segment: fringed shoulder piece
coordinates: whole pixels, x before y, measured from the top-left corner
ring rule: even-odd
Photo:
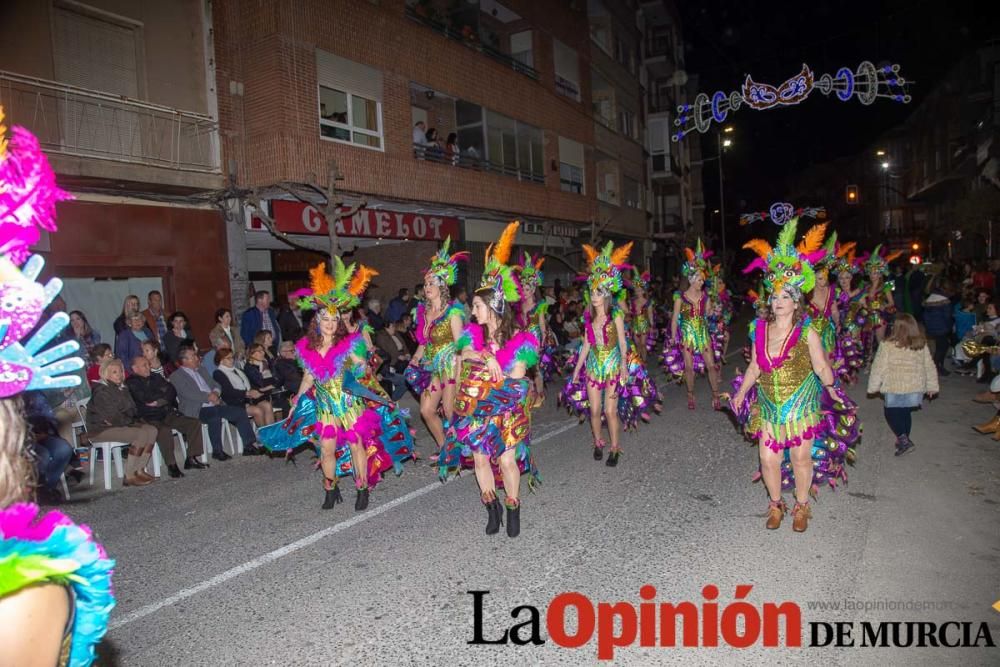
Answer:
[[[526,331],[522,331],[513,336],[496,355],[498,362],[505,373],[511,373],[518,362],[524,363],[527,369],[538,364],[540,343],[535,335]]]
[[[466,318],[466,314],[464,309],[460,303],[456,301],[453,301],[446,307],[445,312],[441,319],[450,319],[453,317],[458,317],[464,325]]]
[[[330,348],[325,355],[321,355],[318,350],[312,350],[308,348],[308,338],[304,337],[296,343],[296,348],[301,365],[317,379],[322,381],[330,378],[341,372],[345,360],[352,354],[363,359],[367,357],[367,346],[360,329],[342,339]]]
[[[483,331],[481,326],[475,323],[468,323],[463,329],[462,333],[456,343],[456,350],[460,352],[468,347],[477,352],[481,352],[485,348]]]
[[[92,537],[89,527],[74,524],[65,514],[55,510],[40,517],[40,508],[32,504],[20,503],[0,511],[0,598],[33,585],[48,583],[63,585],[73,589],[74,618],[68,665],[75,667],[93,664],[95,657],[94,648],[106,632],[110,613],[115,604],[111,580],[115,563]]]

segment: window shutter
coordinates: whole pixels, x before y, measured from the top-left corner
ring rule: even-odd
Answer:
[[[324,51],[317,49],[317,77],[319,85],[338,89],[364,97],[382,103],[383,80],[381,71],[374,68],[354,62]]]
[[[584,149],[582,144],[559,136],[558,142],[559,152],[559,158],[561,162],[575,166],[582,170],[585,166]]]

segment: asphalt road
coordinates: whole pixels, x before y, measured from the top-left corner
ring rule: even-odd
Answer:
[[[667,387],[664,413],[622,441],[626,452],[616,470],[591,460],[589,430],[549,404],[535,416],[536,457],[545,483],[523,500],[521,537],[484,536],[485,515],[471,473],[442,485],[424,460],[379,486],[366,513],[353,512],[353,489],[334,511],[321,511],[321,478],[304,455],[296,467],[260,457],[237,459],[145,487],[78,493],[66,510],[79,521],[91,525],[117,562],[115,585],[118,601],[100,665],[431,665],[596,664],[596,640],[577,648],[556,647],[545,628],[545,611],[558,593],[577,591],[596,601],[640,603],[639,588],[656,586],[655,602],[704,602],[702,586],[718,586],[720,611],[734,600],[737,584],[753,585],[747,601],[760,610],[765,602],[793,601],[801,607],[805,647],[810,621],[953,621],[988,622],[994,642],[1000,642],[1000,614],[990,608],[1000,597],[1000,444],[968,428],[991,411],[968,401],[977,388],[969,379],[953,377],[942,380],[942,397],[915,417],[915,451],[897,460],[878,403],[855,388],[865,424],[864,442],[847,488],[822,490],[808,533],[793,534],[789,520],[777,531],[764,531],[765,493],[749,480],[756,469],[756,451],[742,443],[725,415],[711,411],[707,382],[699,381],[697,411],[687,411],[682,389]],[[638,648],[616,650],[615,664],[828,664],[885,665],[1000,664],[1000,648],[914,648]],[[470,590],[491,591],[483,600],[483,635],[493,640],[529,613],[511,619],[512,608],[529,604],[541,609],[541,645],[472,645],[474,604]],[[883,605],[882,610],[852,611],[813,608],[816,602],[843,603]],[[902,602],[933,603],[934,609],[901,611],[883,608]],[[430,439],[421,428],[419,449],[430,452]]]

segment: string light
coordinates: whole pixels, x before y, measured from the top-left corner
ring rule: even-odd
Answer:
[[[802,207],[796,208],[788,202],[774,202],[767,211],[754,212],[741,215],[739,225],[744,226],[756,222],[770,219],[774,224],[781,226],[796,217],[825,218],[826,214],[825,207]]]
[[[911,98],[906,89],[908,81],[899,75],[900,66],[895,64],[877,68],[869,61],[862,61],[855,70],[843,66],[833,75],[825,73],[817,79],[813,71],[804,63],[799,73],[777,86],[756,82],[748,74],[741,88],[728,93],[720,90],[710,95],[703,93],[697,95],[693,104],[678,106],[678,116],[673,123],[679,128],[671,138],[675,143],[694,131],[705,134],[713,124],[725,122],[730,112],[735,112],[745,105],[754,110],[764,110],[782,106],[792,106],[802,103],[815,89],[825,96],[833,94],[840,100],[845,102],[856,97],[860,103],[866,106],[873,104],[878,97],[901,103],[909,103]]]

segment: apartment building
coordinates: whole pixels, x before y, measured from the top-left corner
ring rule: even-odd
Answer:
[[[211,4],[200,0],[172,0],[156,3],[132,3],[109,0],[7,0],[0,11],[0,98],[9,124],[24,125],[38,136],[61,185],[75,198],[58,206],[59,233],[44,237],[37,250],[46,258],[47,271],[61,276],[67,285],[62,293],[70,309],[82,309],[108,342],[113,342],[112,324],[127,294],[139,294],[145,308],[146,294],[154,288],[163,293],[167,309],[183,308],[204,343],[217,305],[229,303],[224,221],[206,194],[222,188],[211,42]]]

